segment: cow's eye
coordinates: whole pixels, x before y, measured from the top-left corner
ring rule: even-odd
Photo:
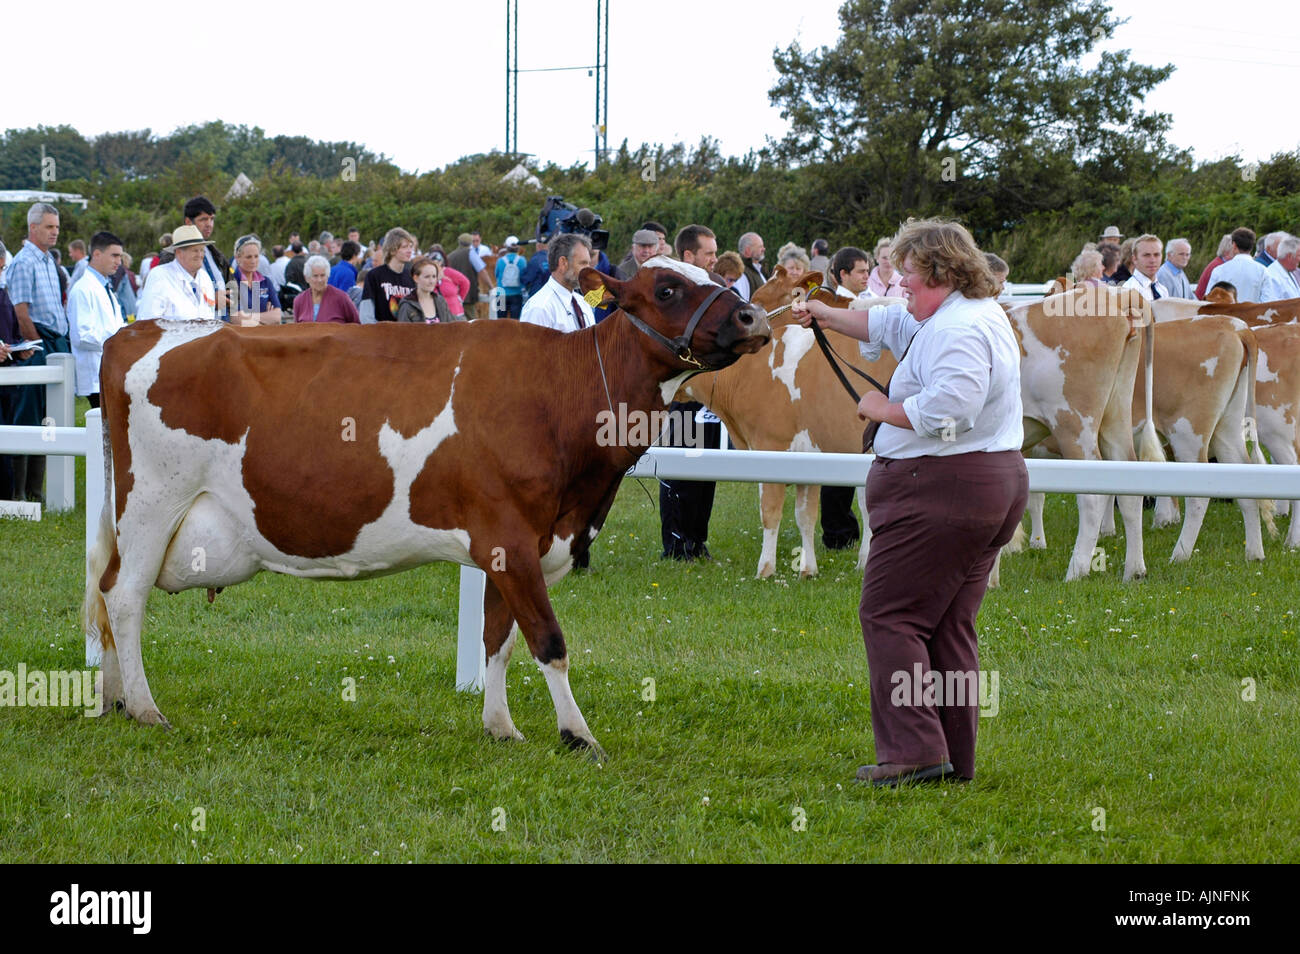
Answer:
[[[672,286],[664,286],[658,291],[657,296],[660,300],[668,301],[675,293],[676,289]]]

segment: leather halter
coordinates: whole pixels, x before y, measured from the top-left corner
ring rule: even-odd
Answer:
[[[635,327],[668,349],[679,359],[701,370],[708,370],[700,360],[694,357],[690,345],[696,328],[705,313],[721,294],[733,290],[723,286],[717,286],[713,291],[695,311],[682,334],[673,339],[669,339],[637,317],[625,308],[621,309]]]

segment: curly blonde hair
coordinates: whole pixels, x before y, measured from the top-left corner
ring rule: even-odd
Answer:
[[[890,258],[895,267],[902,273],[904,261],[910,256],[915,270],[923,275],[930,285],[947,285],[970,299],[995,298],[998,293],[998,282],[994,279],[985,256],[979,249],[970,233],[959,223],[938,219],[909,219],[892,240]]]

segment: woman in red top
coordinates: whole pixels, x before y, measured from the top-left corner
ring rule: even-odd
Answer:
[[[348,294],[328,284],[330,265],[328,259],[321,255],[314,255],[305,263],[304,272],[309,287],[295,298],[293,304],[293,316],[295,323],[317,322],[360,323],[359,313]]]
[[[433,251],[428,258],[438,266],[440,274],[437,289],[443,296],[446,301],[453,320],[465,318],[464,299],[471,287],[469,278],[459,271],[447,265],[441,251]]]

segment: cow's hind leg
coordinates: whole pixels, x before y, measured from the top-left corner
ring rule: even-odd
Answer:
[[[547,681],[555,709],[561,738],[571,749],[587,748],[596,761],[605,761],[605,754],[590,731],[570,689],[568,678],[569,660],[566,644],[548,597],[537,551],[525,542],[506,546],[505,570],[489,570],[489,579],[494,583],[510,612],[517,621],[532,654]],[[480,565],[491,565],[486,559]]]
[[[487,663],[484,688],[483,723],[487,733],[499,740],[525,740],[523,736],[514,725],[508,707],[506,685],[506,670],[518,633],[508,608],[495,585],[489,579],[485,585],[484,606],[484,629],[483,638]]]
[[[169,725],[153,699],[143,667],[141,633],[147,598],[160,569],[169,533],[158,538],[142,532],[138,548],[122,554],[121,567],[116,582],[103,593],[116,651],[112,660],[106,651],[103,661],[105,675],[106,707],[111,670],[116,668],[120,676],[121,692],[127,714],[142,724]]]

